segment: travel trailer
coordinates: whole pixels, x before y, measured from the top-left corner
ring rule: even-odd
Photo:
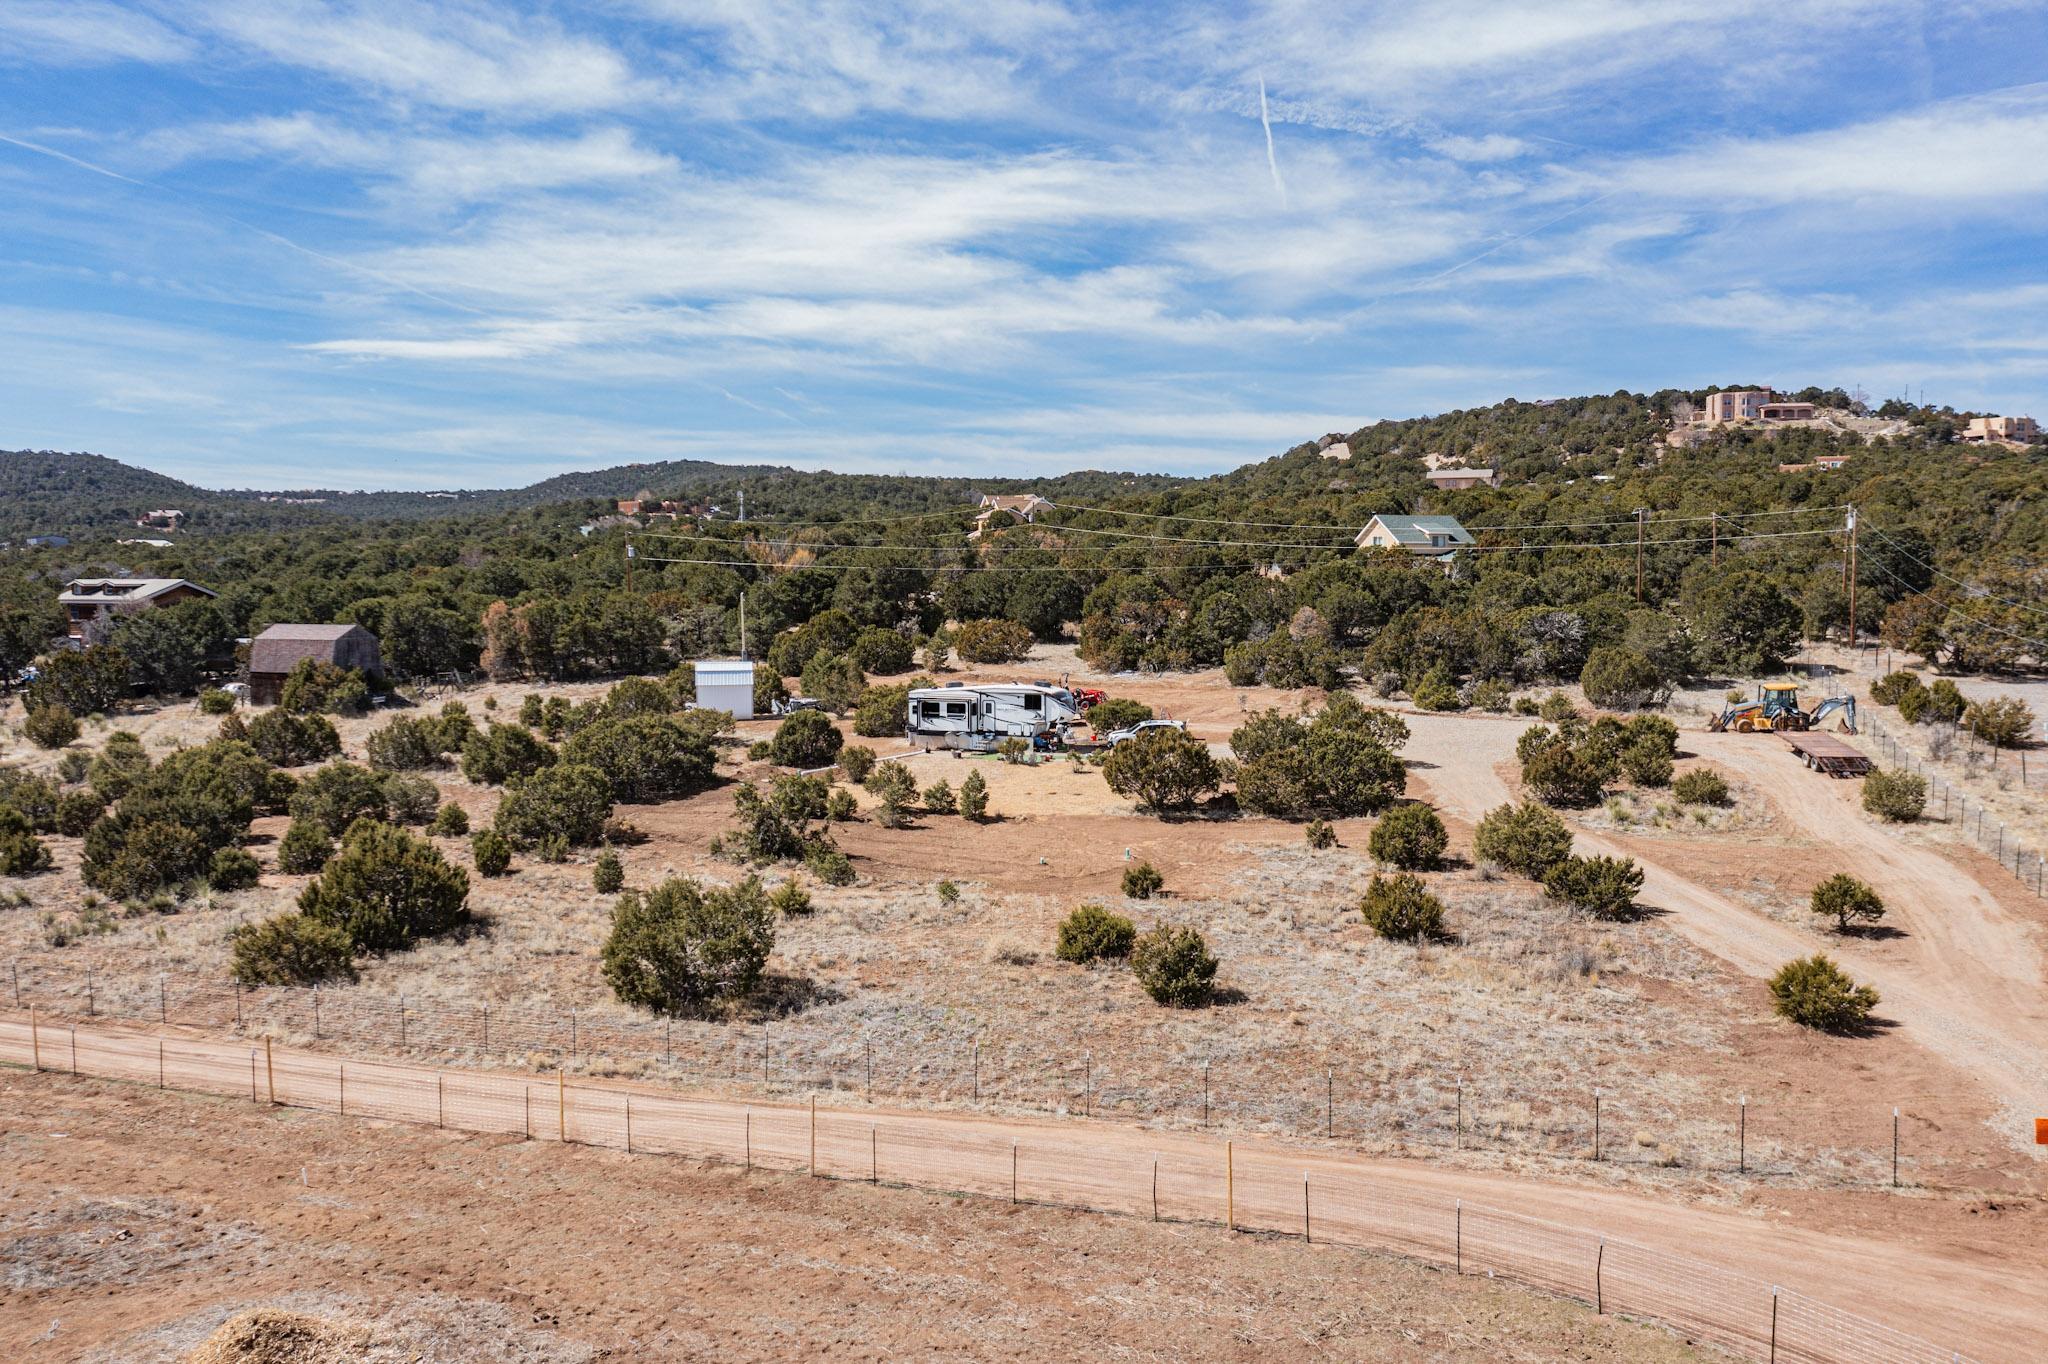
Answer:
[[[979,751],[992,751],[1002,739],[1013,737],[1029,740],[1062,733],[1067,725],[1080,721],[1082,708],[1072,690],[1047,683],[1003,683],[967,685],[957,683],[946,686],[916,689],[909,692],[906,731],[909,740],[924,749],[951,748]]]

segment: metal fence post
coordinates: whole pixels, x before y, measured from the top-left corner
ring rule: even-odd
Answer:
[[[1747,1097],[1744,1093],[1739,1100],[1738,1151],[1738,1172],[1746,1175],[1746,1119]]]
[[[1203,1068],[1202,1089],[1202,1124],[1205,1128],[1209,1122],[1210,1100],[1210,1073],[1211,1063],[1205,1061]]]
[[[35,1008],[31,1005],[30,1012],[30,1035],[32,1055],[32,1072],[40,1074],[40,1047],[39,1028]]]
[[[1310,1175],[1305,1170],[1303,1181],[1304,1244],[1312,1244],[1310,1213]]]
[[[1158,1158],[1155,1154],[1152,1160],[1151,1181],[1152,1219],[1155,1223],[1159,1220],[1158,1199]]]
[[[1456,1108],[1455,1149],[1462,1150],[1463,1122],[1463,1082],[1461,1074],[1456,1081]]]
[[[1604,1237],[1599,1242],[1596,1254],[1595,1284],[1596,1296],[1596,1315],[1604,1315],[1604,1286],[1603,1282],[1604,1260]]]
[[[160,971],[159,983],[160,1024],[167,1023],[167,986],[165,974]]]
[[[1333,1068],[1326,1068],[1326,1139],[1332,1138],[1334,1131],[1334,1075]]]
[[[1900,1112],[1895,1106],[1892,1117],[1892,1167],[1891,1182],[1893,1187],[1898,1187]]]
[[[1769,1363],[1775,1364],[1777,1355],[1778,1319],[1779,1296],[1780,1290],[1778,1286],[1773,1285],[1771,1289],[1771,1313],[1769,1351]]]
[[[88,1018],[95,1016],[95,986],[93,970],[91,967],[86,967],[86,979],[88,999]]]
[[[1593,1158],[1597,1163],[1601,1158],[1601,1097],[1600,1092],[1596,1087],[1593,1091],[1594,1140]]]
[[[18,960],[10,963],[12,979],[14,1004],[16,1009],[21,1009],[21,996],[18,965]]]
[[[1457,1274],[1462,1275],[1462,1199],[1454,1202],[1454,1269]]]
[[[1092,1051],[1087,1051],[1084,1055],[1084,1117],[1092,1117]]]

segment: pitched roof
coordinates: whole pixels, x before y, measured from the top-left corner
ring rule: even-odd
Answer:
[[[1457,466],[1455,467],[1441,467],[1426,471],[1425,478],[1432,482],[1455,481],[1463,479],[1492,480],[1496,471],[1490,467],[1474,468]]]
[[[250,653],[251,673],[287,673],[306,659],[336,662],[338,644],[345,639],[358,635],[368,641],[371,650],[377,650],[377,638],[358,624],[276,624],[267,628],[252,641]]]
[[[1402,545],[1430,545],[1432,535],[1447,536],[1455,544],[1467,545],[1476,543],[1474,538],[1454,516],[1381,514],[1372,519],[1386,530]]]
[[[154,578],[73,579],[59,595],[59,603],[131,603],[148,601],[179,587],[186,587],[212,598],[217,593],[184,579]]]

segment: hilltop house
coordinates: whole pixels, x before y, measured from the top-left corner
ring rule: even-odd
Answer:
[[[1474,537],[1454,517],[1437,515],[1406,515],[1377,514],[1358,534],[1355,541],[1358,549],[1381,548],[1402,548],[1417,556],[1436,558],[1445,561],[1460,548],[1476,543]]]
[[[77,648],[103,640],[113,618],[193,599],[216,597],[218,593],[183,579],[78,579],[67,583],[57,600],[66,612],[69,638]]]
[[[1968,443],[2001,442],[2023,444],[2031,444],[2040,441],[2040,430],[2035,420],[2025,416],[1992,417],[1973,417],[1957,436],[1956,440]]]
[[[998,512],[1006,512],[1026,522],[1034,522],[1037,511],[1052,508],[1051,502],[1035,494],[1007,495],[984,494],[979,499],[975,529],[966,536],[971,541],[979,538],[988,527],[992,517]]]
[[[1464,490],[1483,486],[1493,488],[1500,487],[1500,477],[1497,468],[1472,468],[1455,467],[1431,469],[1425,473],[1426,480],[1435,488],[1447,490]]]
[[[174,509],[161,509],[144,513],[135,519],[135,526],[164,529],[175,531],[181,529],[186,516],[185,511]]]
[[[373,675],[382,671],[380,643],[375,635],[355,624],[278,624],[268,627],[251,642],[249,660],[250,700],[256,704],[276,704],[287,676],[301,663],[309,659]]]
[[[1699,423],[1711,425],[1750,420],[1781,421],[1810,421],[1816,417],[1816,405],[1783,398],[1770,389],[1757,390],[1732,390],[1709,394],[1694,419]]]

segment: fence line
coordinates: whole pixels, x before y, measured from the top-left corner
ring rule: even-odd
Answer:
[[[888,1045],[902,1021],[892,1019],[880,1046],[869,1029],[797,1021],[734,1024],[650,1019],[548,1007],[425,1003],[357,988],[245,987],[208,977],[172,974],[107,978],[83,969],[15,961],[0,984],[0,1005],[86,1019],[110,1018],[443,1054],[463,1061],[495,1057],[576,1069],[594,1063],[643,1067],[666,1078],[779,1091],[849,1092],[896,1101],[1023,1107],[1051,1113],[1113,1113],[1182,1128],[1248,1127],[1303,1137],[1377,1144],[1396,1152],[1485,1151],[1562,1160],[1701,1169],[1751,1177],[1807,1177],[1826,1183],[1899,1184],[1927,1185],[1911,1150],[1901,1151],[1891,1102],[1873,1103],[1861,1145],[1798,1152],[1789,1146],[1786,1102],[1731,1095],[1724,1114],[1683,1154],[1618,1135],[1651,1120],[1609,1084],[1588,1089],[1577,1107],[1484,1088],[1457,1074],[1364,1075],[1321,1065],[1300,1069],[1250,1068],[1178,1051],[1171,1054],[1060,1052],[1038,1038],[1008,1039],[934,1025],[908,1061]],[[1837,1133],[1845,1126],[1839,1105],[1807,1116]]]
[[[824,1178],[855,1180],[1162,1220],[1202,1223],[1402,1255],[1467,1273],[1488,1273],[1592,1305],[1601,1313],[1653,1319],[1750,1359],[1808,1364],[1957,1364],[1964,1356],[1810,1298],[1690,1257],[1401,1186],[1396,1175],[1346,1166],[1323,1156],[1162,1135],[1049,1129],[1006,1133],[977,1120],[787,1105],[755,1105],[599,1084],[371,1061],[264,1046],[45,1023],[0,1019],[0,1063],[365,1117],[715,1161]]]
[[[1954,825],[1979,851],[1989,853],[2000,866],[2011,873],[2021,885],[2048,899],[2048,860],[2037,850],[2026,848],[2003,821],[1992,817],[1987,823],[1985,804],[1980,797],[1973,811],[1968,793],[1943,777],[1935,768],[1938,758],[1920,758],[1900,744],[1873,706],[1865,728],[1874,745],[1894,766],[1923,777],[1929,783],[1929,802],[1922,817]]]

